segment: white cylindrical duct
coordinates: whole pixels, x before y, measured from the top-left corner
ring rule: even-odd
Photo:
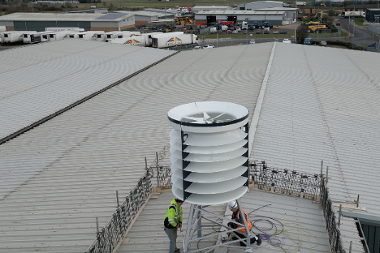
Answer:
[[[248,188],[248,117],[249,113],[247,108],[237,104],[226,102],[206,101],[181,105],[170,110],[168,116],[172,129],[170,133],[172,185],[172,191],[175,196],[191,204],[208,205],[225,203],[239,198],[244,195]]]

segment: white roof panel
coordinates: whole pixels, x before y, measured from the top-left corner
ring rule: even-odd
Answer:
[[[106,14],[82,13],[33,13],[17,12],[11,14],[0,16],[0,21],[57,21],[95,21],[102,17],[111,17]],[[124,19],[134,15],[130,13],[125,13],[125,15],[119,16],[115,16],[110,20],[116,21]],[[103,20],[98,20],[101,21]]]
[[[1,91],[0,97],[0,140],[84,98],[105,88],[109,85],[122,79],[154,63],[171,54],[171,51],[153,50],[148,48],[132,47],[101,42],[68,39],[60,41],[19,48],[15,50],[1,51],[0,76],[1,81],[0,86]],[[148,53],[151,57],[143,57]]]
[[[378,84],[380,76],[376,66],[379,56],[375,53],[362,52],[349,50],[294,45],[289,47],[282,43],[277,43],[274,60],[271,69],[251,156],[255,159],[268,161],[269,166],[283,167],[315,173],[319,173],[321,159],[329,169],[329,185],[333,200],[351,203],[360,195],[360,207],[366,207],[369,214],[380,215],[380,206],[376,192],[380,190],[379,184],[374,172],[379,168],[380,160],[378,153],[379,147],[380,111],[379,107],[380,95]],[[298,59],[290,62],[289,59]]]

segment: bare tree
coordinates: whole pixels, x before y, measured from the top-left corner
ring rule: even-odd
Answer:
[[[308,37],[309,34],[308,27],[306,24],[303,24],[301,25],[297,28],[297,32],[296,36],[297,44],[303,44],[304,39]]]

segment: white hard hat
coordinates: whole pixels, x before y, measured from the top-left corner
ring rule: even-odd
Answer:
[[[228,205],[229,208],[232,209],[238,206],[237,205],[237,204],[235,200],[234,201],[230,201]]]

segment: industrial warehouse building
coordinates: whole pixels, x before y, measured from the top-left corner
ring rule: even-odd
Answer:
[[[264,161],[276,171],[287,171],[314,175],[321,173],[321,161],[337,219],[340,203],[343,209],[339,228],[342,246],[345,252],[366,253],[364,239],[372,252],[379,252],[380,204],[378,200],[380,160],[378,153],[380,149],[380,130],[378,53],[271,42],[211,49],[178,52],[80,40],[63,40],[1,51],[0,76],[0,156],[0,252],[86,252],[97,238],[97,220],[100,232],[105,229],[110,219],[120,211],[118,198],[122,203],[151,165],[170,166],[168,110],[179,105],[199,101],[226,101],[242,105],[249,109],[250,135],[250,160]],[[326,222],[319,204],[310,200],[277,194],[252,188],[240,201],[252,220],[277,219],[285,229],[277,237],[266,230],[262,246],[254,247],[254,252],[268,253],[289,251],[322,253],[330,251]],[[172,195],[168,192],[150,199],[123,240],[117,252],[167,252],[170,244],[161,224]],[[225,215],[226,206],[212,207],[219,215]],[[356,229],[360,221],[363,235]],[[185,202],[184,209],[188,215],[188,206]],[[290,64],[288,59],[298,59]]]
[[[284,7],[284,3],[283,2],[273,1],[257,1],[259,2],[255,2],[240,4],[238,4],[237,7],[238,10],[257,10],[265,8]]]
[[[234,10],[228,11],[201,11],[195,14],[195,21],[198,22],[202,21],[210,24],[219,21],[233,21],[237,23],[241,23],[242,21],[246,21],[250,22],[257,21],[261,22],[264,21],[268,21],[274,25],[284,25],[293,23],[296,21],[297,13],[297,9],[291,8],[278,7],[276,8],[270,8],[261,10],[251,11]]]
[[[139,11],[135,11],[131,12],[125,11],[117,11],[117,13],[124,13],[132,15],[136,16],[135,17],[135,25],[138,26],[142,26],[148,23],[150,23],[154,21],[163,20],[174,20],[175,16],[176,16],[176,12],[169,12],[171,11],[163,12],[159,12],[155,10],[151,10],[147,9],[149,10]]]
[[[80,13],[14,13],[8,15],[0,16],[0,26],[5,26],[8,31],[44,31],[46,27],[77,27],[85,29],[87,31],[118,31],[135,27],[135,17],[133,13],[114,13],[102,14]]]

